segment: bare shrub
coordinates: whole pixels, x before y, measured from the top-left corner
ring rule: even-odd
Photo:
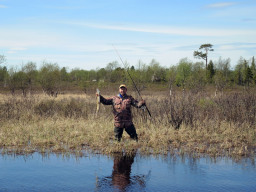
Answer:
[[[151,111],[154,122],[158,124],[163,125],[169,124],[176,129],[179,129],[182,124],[188,125],[192,128],[199,124],[204,125],[207,129],[213,127],[206,122],[213,121],[217,124],[224,122],[234,123],[238,126],[242,124],[247,123],[251,126],[255,125],[256,113],[256,96],[254,92],[248,93],[231,93],[224,95],[220,97],[210,97],[206,95],[196,94],[193,92],[183,94],[181,92],[180,95],[176,94],[169,98],[168,97],[160,98],[154,98],[150,99],[147,103]],[[145,114],[136,111],[135,115],[140,118],[144,118]]]
[[[255,93],[232,93],[234,94],[230,94],[214,99],[214,102],[218,105],[215,109],[215,114],[219,120],[231,122],[239,124],[246,123],[250,123],[248,124],[253,125],[255,124],[256,114],[256,97]]]
[[[196,118],[196,103],[197,97],[192,97],[192,94],[190,93],[187,94],[180,97],[170,97],[169,102],[169,107],[170,121],[169,121],[175,129],[179,129],[182,123],[183,123],[192,127],[194,127],[194,123],[196,122],[195,116]]]
[[[153,98],[147,103],[151,111],[153,119],[152,123],[158,124],[159,128],[160,126],[169,124],[170,125],[176,129],[179,129],[180,127],[183,123],[192,127],[195,125],[197,113],[196,112],[197,106],[197,102],[198,98],[193,96],[190,92],[186,95],[173,95],[173,96],[169,98],[168,96],[163,98]],[[140,115],[139,113],[135,115]]]
[[[0,119],[21,119],[19,118],[28,116],[28,114],[32,114],[30,112],[32,109],[33,103],[35,102],[34,98],[25,98],[23,97],[19,98],[15,97],[11,97],[7,99],[3,101],[5,102],[0,103]]]
[[[88,116],[94,113],[95,104],[88,102],[85,101],[85,100],[72,98],[71,99],[55,100],[51,99],[45,100],[43,100],[34,106],[35,113],[43,117],[59,116],[63,116],[67,118],[88,118]]]

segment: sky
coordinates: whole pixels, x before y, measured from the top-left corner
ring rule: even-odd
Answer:
[[[21,66],[31,61],[36,63],[39,68],[44,62],[56,63],[61,67],[65,67],[71,70],[77,68],[87,70],[105,68],[109,62],[118,61],[122,66],[118,53],[123,61],[136,67],[139,62],[149,64],[154,58],[161,66],[168,67],[177,65],[182,58],[187,58],[193,62],[201,61],[193,57],[193,52],[199,49],[200,45],[209,43],[213,45],[214,52],[209,52],[209,59],[216,61],[220,58],[231,58],[231,66],[235,66],[241,56],[246,59],[250,59],[256,55],[256,0],[235,0],[231,1],[209,0],[84,0],[0,0],[0,54],[6,57],[6,67]]]

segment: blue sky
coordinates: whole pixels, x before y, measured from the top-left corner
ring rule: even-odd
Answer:
[[[167,67],[178,64],[179,60],[186,57],[193,61],[200,61],[193,58],[193,51],[198,50],[201,44],[209,43],[213,44],[214,52],[209,52],[209,59],[216,61],[221,57],[225,59],[230,58],[233,67],[242,55],[246,60],[256,55],[256,0],[234,1],[202,0],[193,1],[186,0],[85,0],[0,0],[0,54],[5,55],[7,60],[7,66],[20,66],[30,61],[36,62],[38,67],[44,62],[58,63],[60,67],[87,69],[97,69],[105,66],[111,61],[120,61],[112,45],[115,46],[123,60],[135,66],[141,61],[148,64],[153,58],[163,66]]]

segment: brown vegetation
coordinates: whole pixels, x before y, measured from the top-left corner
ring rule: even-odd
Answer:
[[[107,154],[124,151],[130,153],[138,149],[140,153],[147,154],[151,153],[155,154],[178,153],[182,154],[187,153],[198,155],[208,154],[214,156],[220,156],[224,155],[233,156],[249,156],[255,154],[256,144],[256,125],[255,121],[256,115],[256,96],[255,92],[228,92],[218,97],[214,97],[204,93],[175,92],[171,97],[160,92],[157,94],[148,95],[144,97],[152,114],[151,120],[146,112],[133,108],[134,122],[138,133],[139,139],[138,143],[130,139],[125,132],[120,144],[114,140],[113,125],[111,107],[101,105],[99,113],[96,118],[96,99],[94,95],[60,95],[56,98],[40,95],[35,95],[26,97],[5,95],[0,95],[0,146],[2,153],[14,152],[17,153],[27,153],[38,151],[43,153],[48,152],[74,152],[78,154],[84,150],[91,150],[95,152]]]

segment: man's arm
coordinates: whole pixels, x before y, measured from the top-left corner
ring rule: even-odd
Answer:
[[[145,101],[143,100],[139,101],[139,102],[132,97],[131,98],[131,102],[132,106],[133,106],[137,108],[142,108],[140,107],[145,106]]]
[[[100,95],[100,102],[105,105],[112,105],[113,103],[113,98],[109,98],[107,99]]]

